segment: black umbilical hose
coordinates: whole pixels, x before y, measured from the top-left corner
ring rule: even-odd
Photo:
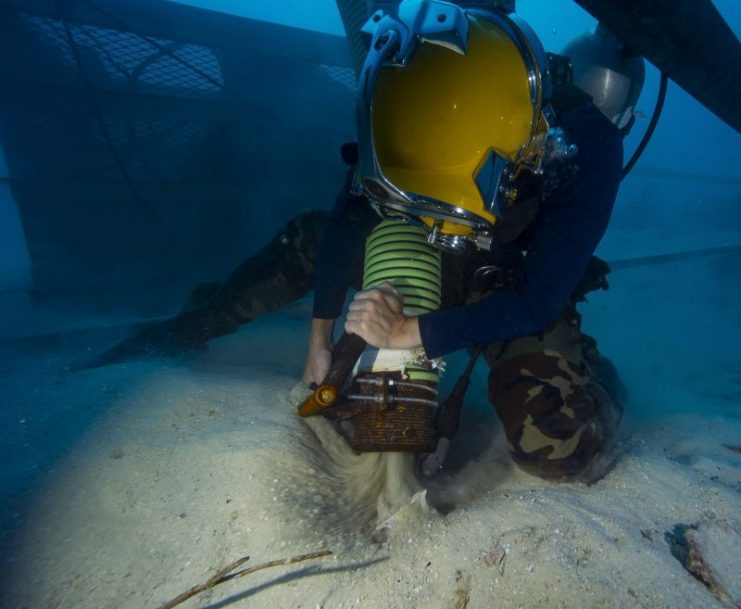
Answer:
[[[656,105],[652,117],[645,133],[635,152],[622,170],[621,180],[625,178],[632,169],[639,159],[646,147],[653,134],[656,127],[664,105],[668,83],[668,77],[666,73],[662,71],[658,95]]]
[[[470,378],[476,362],[484,347],[475,347],[464,372],[459,378],[449,396],[438,409],[435,418],[435,426],[438,437],[435,451],[425,458],[421,467],[423,475],[428,477],[432,476],[441,469],[445,459],[452,439],[457,434],[464,397],[470,383]]]

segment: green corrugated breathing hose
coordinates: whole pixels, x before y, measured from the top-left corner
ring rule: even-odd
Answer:
[[[405,314],[416,315],[436,310],[441,306],[441,254],[427,242],[425,229],[398,221],[384,220],[376,227],[368,238],[365,245],[364,290],[375,287],[384,282],[390,282],[403,296]],[[421,368],[407,368],[410,379],[437,381],[437,374]]]

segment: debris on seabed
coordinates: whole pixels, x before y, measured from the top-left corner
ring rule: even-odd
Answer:
[[[729,522],[707,518],[691,525],[677,524],[665,536],[671,547],[672,553],[689,572],[706,586],[723,604],[731,609],[741,609],[741,581],[738,576],[741,571],[741,534]]]
[[[506,556],[506,550],[497,542],[491,549],[484,553],[481,559],[487,567],[492,567],[496,568],[501,576],[503,576]]]
[[[453,609],[467,609],[470,602],[471,584],[471,576],[465,574],[465,572],[457,569],[455,577],[456,587],[453,598]]]

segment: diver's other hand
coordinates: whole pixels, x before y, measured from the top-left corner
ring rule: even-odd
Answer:
[[[310,349],[306,361],[302,380],[307,386],[311,387],[320,385],[329,371],[331,364],[331,352],[329,348]]]
[[[373,347],[392,349],[410,349],[422,346],[417,317],[404,316],[402,296],[390,283],[384,283],[376,288],[359,292],[355,296],[349,308],[344,329],[349,333],[357,334]]]
[[[311,387],[313,384],[320,385],[323,381],[329,371],[331,364],[331,342],[334,324],[334,320],[329,320],[314,318],[311,325],[308,350],[302,380],[306,385]]]

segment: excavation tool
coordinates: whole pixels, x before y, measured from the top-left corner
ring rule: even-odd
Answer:
[[[333,351],[330,372],[321,384],[297,410],[302,417],[321,414],[330,419],[350,422],[352,429],[349,440],[352,447],[360,452],[381,451],[428,452],[434,448],[435,438],[434,415],[438,406],[437,386],[440,361],[427,359],[423,349],[405,350],[378,349],[368,346],[357,336],[344,334]],[[381,221],[366,241],[363,289],[367,290],[389,283],[402,295],[405,315],[416,315],[439,309],[441,296],[440,251],[429,244],[426,229],[393,219]],[[352,378],[347,391],[340,391],[352,372]]]

